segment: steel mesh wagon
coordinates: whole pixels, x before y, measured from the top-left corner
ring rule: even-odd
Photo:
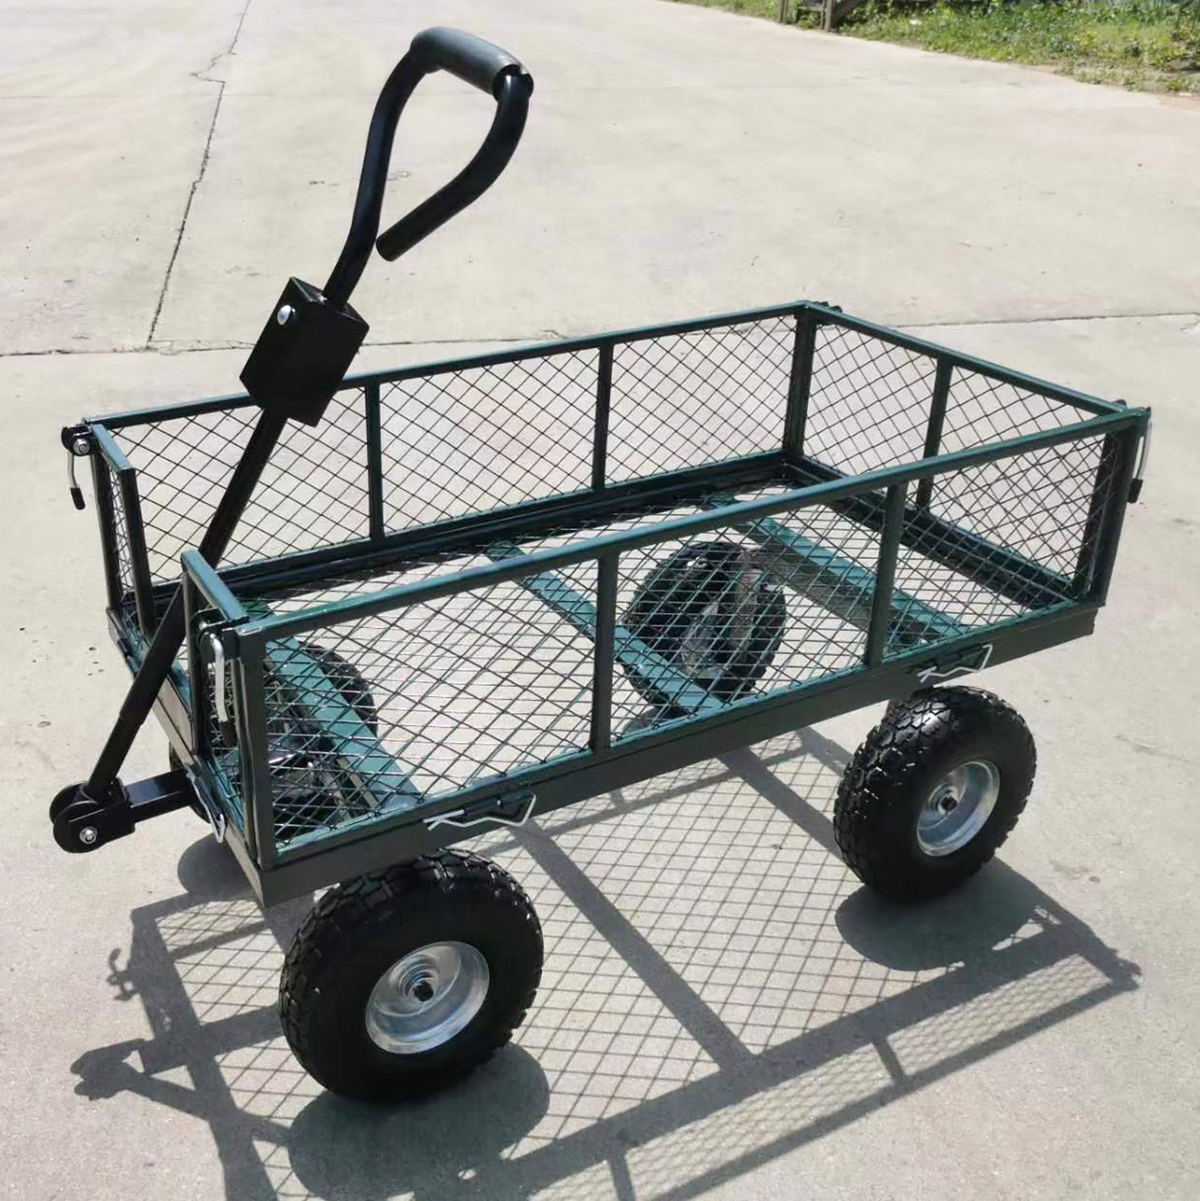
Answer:
[[[497,117],[480,152],[456,179],[377,239],[383,257],[395,258],[481,194],[502,171],[519,140],[533,83],[514,58],[464,33],[434,29],[419,36],[388,82],[374,114],[350,236],[325,289],[290,280],[243,372],[247,393],[91,420],[63,431],[70,459],[89,457],[103,549],[110,629],[136,678],[92,777],[62,790],[51,809],[56,841],[68,851],[92,851],[152,816],[190,805],[212,822],[266,905],[328,886],[289,950],[280,992],[284,1029],[300,1060],[330,1089],[389,1098],[439,1085],[486,1057],[519,1023],[538,983],[542,951],[538,921],[521,888],[496,866],[447,846],[472,835],[875,701],[893,702],[845,772],[834,823],[846,861],[869,885],[900,899],[942,892],[981,867],[1012,828],[1032,784],[1035,751],[1025,723],[995,696],[938,682],[1090,633],[1109,586],[1125,505],[1136,495],[1150,414],[1050,385],[808,302],[378,373],[345,376],[367,327],[347,302],[375,242],[394,126],[422,75],[443,68],[495,96]],[[153,708],[171,740],[172,770],[130,785],[116,776],[136,732]]]

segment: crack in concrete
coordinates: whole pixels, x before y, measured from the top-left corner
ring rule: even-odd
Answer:
[[[222,103],[227,80],[215,79],[209,74],[220,60],[234,54],[248,10],[254,0],[246,0],[228,47],[212,57],[205,66],[189,74],[200,81],[218,84],[218,91],[197,175],[191,183],[156,305],[143,349],[150,350],[165,302],[173,272],[196,193],[205,175],[210,156],[212,143]]]
[[[1104,313],[1094,314],[1078,314],[1024,318],[981,318],[964,321],[958,320],[911,323],[898,323],[894,328],[903,329],[919,329],[965,327],[998,325],[1028,325],[1088,321],[1189,318],[1196,315],[1188,312],[1167,311],[1115,314]]]
[[[21,358],[117,355],[155,355],[163,357],[234,350],[249,350],[255,343],[246,341],[216,341],[203,345],[175,346],[167,340],[153,345],[121,346],[106,348],[52,348],[40,350],[0,352],[0,361],[10,358]],[[516,336],[485,336],[466,338],[365,341],[364,347],[477,345],[515,345],[520,346],[548,344],[567,338],[553,331],[542,331],[537,334]]]
[[[1200,313],[1179,311],[1047,316],[1026,319],[1002,318],[961,319],[918,323],[897,323],[893,328],[904,330],[943,328],[967,328],[992,325],[1033,325],[1070,322],[1167,319],[1172,318],[1200,323]],[[97,348],[68,347],[37,350],[0,352],[0,361],[11,358],[34,357],[142,354],[166,356],[207,353],[217,351],[250,349],[254,342],[235,340],[215,341],[201,345],[176,346],[167,341],[152,345],[148,339],[144,345]],[[531,334],[515,335],[484,335],[462,338],[433,338],[366,340],[364,347],[482,345],[504,344],[535,345],[544,342],[603,335],[604,330],[578,334],[567,334],[551,329],[543,329]]]

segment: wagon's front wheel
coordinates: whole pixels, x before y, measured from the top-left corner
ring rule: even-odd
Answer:
[[[931,688],[892,704],[853,757],[842,778],[835,801],[834,826],[837,843],[848,865],[866,885],[896,900],[915,900],[946,892],[976,872],[1005,840],[1025,806],[1037,767],[1033,737],[1018,713],[992,693],[970,687]]]
[[[501,868],[471,853],[445,850],[342,884],[323,895],[305,920],[288,950],[280,982],[280,1016],[287,1040],[303,1067],[330,1091],[370,1100],[396,1100],[432,1091],[467,1073],[507,1042],[533,1000],[542,972],[542,935],[535,911],[521,887]]]

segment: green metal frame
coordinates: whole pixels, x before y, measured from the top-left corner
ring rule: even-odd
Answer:
[[[779,732],[913,690],[921,672],[968,670],[981,658],[995,664],[1089,633],[1107,591],[1139,446],[1148,428],[1149,413],[1077,393],[846,315],[829,306],[805,302],[348,378],[345,386],[365,391],[369,537],[216,571],[194,550],[182,555],[189,675],[173,674],[159,699],[158,713],[203,793],[231,813],[229,840],[264,904],[469,836],[446,816],[492,812],[497,801],[535,790],[538,813]],[[425,801],[303,647],[302,636],[341,623],[504,583],[514,581],[594,642],[591,733],[588,748]],[[598,352],[591,488],[389,534],[384,519],[379,388],[388,383],[587,349]],[[617,574],[623,553],[732,526],[786,564],[788,581],[867,634],[860,666],[728,703],[714,698],[617,622]],[[614,350],[622,344],[784,316],[796,318],[796,338],[779,450],[615,484],[607,482],[608,425]],[[849,477],[805,454],[805,429],[816,331],[820,325],[839,326],[936,359],[923,459]],[[936,477],[1102,434],[1104,446],[1080,561],[1072,576],[1061,575],[929,513]],[[267,671],[305,719],[358,764],[379,762],[358,788],[375,815],[368,824],[297,839],[281,851],[275,837],[265,704]],[[134,667],[169,585],[150,583],[135,472],[111,435],[128,427],[250,405],[244,394],[128,413],[88,422],[98,452],[121,490],[132,558],[133,622],[113,549],[117,539],[108,472],[94,462],[112,628]],[[1084,420],[963,451],[941,453],[942,422],[955,367],[1019,387],[1091,414]],[[1037,612],[973,630],[893,585],[903,545]],[[484,565],[289,613],[271,614],[268,594],[280,588],[452,552],[486,554]],[[881,535],[874,573],[795,533],[781,519],[814,505],[828,508]],[[218,638],[232,671],[238,761],[219,760],[209,742],[208,689],[195,685],[212,662],[211,638]],[[646,730],[612,733],[612,682],[616,664],[679,714]],[[517,543],[541,530],[585,527],[624,515],[667,512],[686,501],[696,513],[525,554]],[[595,604],[561,578],[563,569],[595,562],[598,582]],[[791,485],[781,493],[747,501],[734,500],[737,488],[767,481]]]

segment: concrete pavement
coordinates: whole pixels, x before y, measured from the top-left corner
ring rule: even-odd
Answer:
[[[0,844],[0,1152],[11,1197],[735,1197],[1193,1197],[1200,1171],[1194,1136],[1200,1097],[1194,799],[1200,666],[1193,620],[1199,585],[1200,109],[1033,72],[816,34],[654,0],[322,4],[301,0],[16,5],[0,0],[0,228],[0,384],[6,427],[0,779],[8,818]],[[231,866],[188,815],[176,815],[98,855],[67,859],[51,844],[43,810],[54,789],[86,771],[127,681],[105,634],[94,520],[69,508],[56,429],[81,414],[227,390],[286,274],[322,280],[343,236],[374,89],[415,30],[454,23],[508,45],[538,78],[528,135],[509,173],[481,203],[399,264],[371,263],[356,302],[373,326],[363,365],[419,360],[477,346],[812,296],[1053,379],[1155,408],[1155,447],[1143,504],[1130,511],[1111,601],[1094,638],[990,672],[986,682],[1025,713],[1039,741],[1040,772],[1030,808],[996,864],[956,896],[917,911],[891,911],[868,898],[827,848],[836,773],[874,716],[861,713],[559,813],[521,843],[492,839],[492,849],[531,890],[547,933],[547,973],[537,1007],[512,1048],[462,1088],[423,1106],[371,1111],[326,1097],[290,1060],[269,1006],[295,906],[261,916]],[[438,78],[415,100],[398,144],[389,214],[451,174],[489,117],[480,98]],[[742,980],[725,979],[714,935],[752,947]],[[147,730],[126,774],[158,770],[165,742]]]

